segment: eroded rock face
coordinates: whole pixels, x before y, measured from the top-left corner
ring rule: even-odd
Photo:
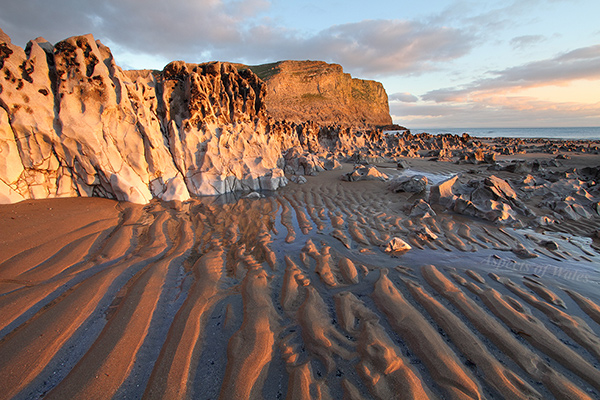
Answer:
[[[237,190],[277,189],[288,182],[279,166],[282,144],[298,142],[296,138],[274,141],[264,117],[264,83],[248,70],[240,72],[228,63],[187,64],[179,61],[167,65],[163,71],[124,71],[116,65],[109,49],[89,35],[70,38],[53,46],[41,38],[31,41],[25,50],[12,44],[6,34],[0,33],[0,44],[0,203],[10,203],[26,199],[73,196],[99,196],[145,204],[154,197],[166,200],[187,200],[191,194],[204,195],[219,194]]]
[[[265,80],[267,89],[266,104],[268,111],[274,118],[298,123],[310,120],[323,124],[338,124],[358,126],[381,126],[393,124],[390,116],[387,95],[382,84],[374,81],[357,79],[344,72],[340,65],[316,61],[283,61],[276,63],[249,67],[260,77]]]

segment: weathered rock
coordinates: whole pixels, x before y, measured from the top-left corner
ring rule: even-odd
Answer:
[[[343,167],[342,166],[339,161],[335,159],[328,158],[324,160],[323,161],[323,166],[325,170],[331,170],[340,169]]]
[[[324,163],[315,155],[304,151],[299,145],[288,150],[284,157],[285,161],[285,172],[289,174],[298,175],[309,175],[313,176],[325,170]]]
[[[397,162],[397,168],[400,169],[408,169],[410,167],[407,161],[405,160],[401,160]]]
[[[6,203],[29,198],[76,196],[100,196],[141,203],[156,197],[166,200],[187,200],[191,195],[219,194],[237,190],[276,189],[286,184],[286,179],[278,165],[281,158],[281,141],[273,140],[268,133],[269,127],[263,122],[265,85],[250,71],[239,72],[232,65],[224,63],[192,64],[173,62],[162,71],[122,71],[115,63],[109,49],[89,35],[70,38],[53,47],[42,38],[29,43],[26,52],[11,43],[7,36],[2,33],[2,58],[0,67],[5,78],[0,93],[0,102],[7,105],[0,109],[0,201]]]
[[[365,180],[377,180],[384,181],[388,179],[387,175],[379,171],[376,167],[372,166],[368,166],[364,167],[360,167],[356,168],[353,172],[342,175],[341,178],[342,180],[351,182]]]
[[[433,203],[440,204],[446,207],[451,207],[454,203],[458,196],[454,192],[455,187],[459,185],[458,180],[458,175],[456,175],[451,178],[431,187],[430,192],[429,203]]]
[[[438,239],[438,236],[427,227],[428,226],[422,225],[415,232],[415,233],[420,239],[425,240],[434,240]]]
[[[473,151],[463,153],[462,157],[460,161],[463,163],[478,164],[484,164],[482,163],[491,164],[495,164],[496,158],[495,160],[496,154],[492,152],[487,154],[484,150],[480,148]]]
[[[402,253],[412,249],[412,247],[407,243],[403,240],[397,237],[394,237],[387,243],[384,249],[385,252],[390,253]]]
[[[484,156],[483,162],[487,164],[494,164],[496,161],[496,153],[492,153],[494,152],[490,153],[485,153]]]
[[[420,199],[415,202],[411,208],[410,212],[409,217],[426,218],[435,216],[436,214],[435,212],[427,202],[422,199]]]
[[[519,243],[517,246],[512,249],[511,249],[513,253],[515,253],[518,257],[526,259],[539,257],[538,254],[533,253],[529,250]]]
[[[416,193],[424,191],[426,188],[428,183],[428,179],[424,176],[420,175],[416,175],[412,176],[400,176],[395,178],[391,180],[389,186],[390,190],[396,193],[401,192],[409,192]]]
[[[517,194],[508,182],[493,175],[481,180],[472,180],[466,185],[461,184],[456,176],[431,188],[430,197],[430,203],[439,204],[458,213],[485,219],[502,224],[519,225],[520,222],[516,215],[534,216],[532,212],[519,200]]]
[[[307,183],[307,179],[304,176],[300,175],[294,175],[289,179],[293,182],[299,184],[303,184]]]
[[[510,172],[517,174],[524,174],[531,173],[532,171],[532,166],[528,163],[524,161],[516,161],[509,164],[504,167],[504,170]]]

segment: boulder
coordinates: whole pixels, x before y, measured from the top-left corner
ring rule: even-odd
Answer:
[[[342,166],[338,160],[333,158],[327,158],[322,161],[324,169],[327,170],[331,170],[340,169],[343,167]]]
[[[401,192],[409,192],[416,193],[424,191],[426,188],[428,183],[428,179],[424,176],[420,175],[416,175],[412,176],[401,176],[393,178],[390,182],[389,186],[390,190],[396,193]]]
[[[430,203],[441,205],[460,214],[468,215],[502,224],[521,225],[517,215],[534,216],[531,212],[518,197],[516,192],[507,181],[493,175],[483,179],[475,179],[470,181],[465,185],[460,183],[457,176],[432,187],[430,194]]]
[[[393,237],[390,241],[389,240],[385,246],[384,251],[388,253],[402,253],[407,251],[411,249],[412,247],[407,243],[403,240],[397,237]]]
[[[458,181],[458,174],[442,182],[437,185],[432,186],[430,190],[429,203],[434,204],[440,204],[446,207],[451,207],[454,203],[458,197],[454,192],[455,188],[460,185]]]
[[[517,174],[524,174],[531,173],[532,171],[532,166],[528,163],[524,161],[516,161],[509,164],[504,167],[504,170],[510,172]]]
[[[397,168],[400,169],[406,169],[411,168],[406,160],[401,160],[397,162]]]
[[[374,166],[368,166],[362,167],[358,166],[353,172],[341,175],[342,180],[351,182],[365,180],[375,180],[384,181],[388,180],[388,176],[380,171]]]
[[[409,217],[414,218],[426,218],[435,216],[436,214],[435,212],[427,202],[422,199],[418,199],[413,205],[410,210]]]
[[[297,184],[303,184],[307,183],[307,179],[304,176],[300,175],[294,175],[289,179],[293,182]]]

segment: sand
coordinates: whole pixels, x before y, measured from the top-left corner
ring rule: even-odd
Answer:
[[[600,216],[561,223],[543,230],[506,226],[436,208],[437,216],[410,217],[410,206],[426,194],[392,193],[384,181],[345,182],[338,178],[353,168],[345,163],[342,170],[326,171],[261,198],[243,198],[239,195],[198,198],[185,203],[154,201],[146,206],[95,198],[30,201],[0,206],[0,399],[106,399],[110,398],[187,399],[430,398],[467,399],[600,398],[600,254],[594,237],[600,226]],[[494,174],[508,180],[517,175],[506,171],[488,171],[486,166],[408,159],[410,173],[424,174],[435,184],[459,172],[473,178]],[[600,156],[574,153],[561,169],[600,165]],[[396,236],[413,247],[408,252],[385,253],[386,244]],[[554,155],[522,154],[498,159],[549,159]],[[377,166],[389,176],[403,174],[392,163]],[[545,247],[543,239],[552,240],[559,248]],[[526,204],[537,211],[535,200]]]

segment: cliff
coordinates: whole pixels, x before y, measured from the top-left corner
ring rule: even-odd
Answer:
[[[265,101],[267,110],[275,119],[291,121],[297,123],[309,120],[324,124],[338,124],[356,126],[383,126],[393,124],[389,112],[388,97],[382,84],[376,81],[356,79],[345,73],[340,65],[316,61],[282,61],[276,63],[247,67],[266,82],[266,96]]]
[[[213,63],[199,65],[173,62],[162,71],[124,71],[116,65],[109,49],[89,35],[70,38],[53,46],[41,38],[31,41],[25,50],[12,44],[3,32],[0,41],[0,201],[6,203],[32,198],[79,196],[99,196],[144,203],[155,197],[167,200],[186,200],[191,195],[217,194],[240,190],[276,189],[287,182],[278,163],[281,158],[281,148],[276,144],[271,144],[264,123],[264,84],[250,71],[238,72],[231,64]]]
[[[297,97],[286,100],[281,89],[288,78],[290,92],[301,89],[297,82],[303,82],[305,119],[314,114],[313,120],[352,123],[347,117],[354,112],[364,123],[373,108],[383,108],[385,93],[380,84],[366,83],[361,93],[361,83],[342,73],[341,67],[318,63],[310,63],[331,71],[312,78],[297,62],[279,63],[279,73],[265,78],[266,84],[250,69],[219,62],[191,64],[180,61],[172,62],[161,71],[124,71],[117,66],[109,49],[90,35],[73,37],[53,45],[41,38],[29,42],[25,50],[11,43],[10,38],[0,30],[0,203],[12,203],[27,199],[81,196],[98,196],[145,204],[153,198],[184,201],[194,195],[214,195],[240,190],[274,190],[287,184],[284,169],[298,174],[297,161],[284,158],[290,149],[321,160],[352,156],[358,148],[366,155],[399,154],[398,141],[392,142],[379,131],[357,131],[348,127],[326,126],[289,116]],[[360,109],[360,102],[347,100],[359,97],[362,92],[364,109]],[[313,98],[313,86],[325,100]],[[293,64],[304,72],[293,76]],[[334,104],[345,104],[344,112]]]

